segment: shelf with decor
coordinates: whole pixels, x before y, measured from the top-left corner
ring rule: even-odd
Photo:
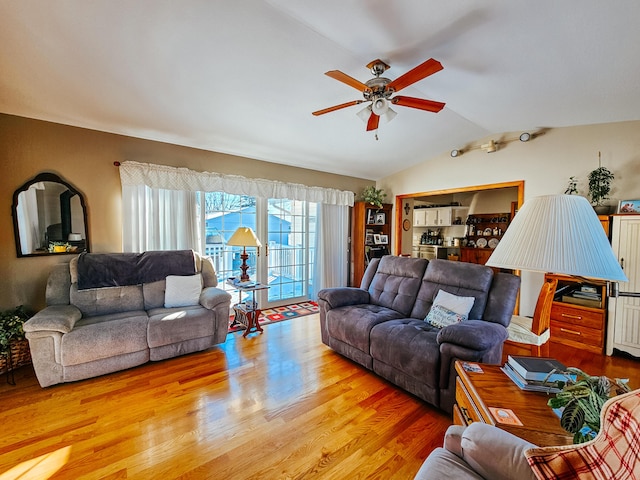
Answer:
[[[350,272],[350,286],[359,286],[365,270],[370,260],[390,253],[391,249],[391,222],[392,204],[383,204],[381,209],[367,202],[355,202],[352,212],[351,231]]]
[[[461,249],[461,261],[480,264],[484,265],[508,228],[511,218],[511,213],[487,213],[483,214],[472,214],[467,217],[466,224],[465,244]]]

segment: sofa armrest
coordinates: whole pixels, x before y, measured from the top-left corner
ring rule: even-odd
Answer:
[[[502,325],[481,320],[468,320],[444,327],[438,332],[437,339],[438,344],[451,343],[475,350],[484,351],[504,342],[508,336],[507,329]]]
[[[81,319],[82,315],[79,309],[73,305],[54,305],[49,306],[42,310],[25,322],[23,328],[25,332],[53,331],[63,333],[61,334],[69,333],[73,328],[76,322]]]
[[[205,287],[201,293],[200,298],[200,304],[206,308],[210,310],[214,310],[218,306],[226,303],[230,303],[231,299],[231,295],[227,292],[223,290],[216,287]]]
[[[326,302],[328,309],[332,309],[344,306],[351,305],[366,304],[370,303],[370,296],[368,291],[360,288],[352,287],[336,287],[319,290],[318,294],[318,299]]]
[[[483,477],[498,480],[535,480],[536,477],[528,463],[524,454],[525,450],[532,449],[534,445],[508,432],[494,426],[478,422],[472,424],[463,431],[461,440],[462,458],[478,473]]]

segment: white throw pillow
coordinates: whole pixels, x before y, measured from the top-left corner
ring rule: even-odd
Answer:
[[[198,305],[202,288],[202,282],[201,273],[188,276],[175,276],[171,275],[166,277],[165,298],[164,304],[165,308],[189,306]]]
[[[473,306],[475,299],[474,297],[462,297],[451,294],[443,290],[440,289],[433,302],[433,306],[439,305],[468,319],[468,315]]]
[[[458,314],[452,311],[447,309],[441,305],[433,305],[424,321],[429,323],[436,328],[440,328],[460,322],[467,319],[467,317]]]

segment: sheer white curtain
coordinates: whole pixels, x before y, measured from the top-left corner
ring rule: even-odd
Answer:
[[[347,286],[348,261],[348,229],[349,207],[342,205],[335,205],[321,204],[318,212],[316,250],[313,283],[313,290],[310,294],[311,298],[316,299],[318,291],[324,288],[343,286]]]
[[[153,250],[168,250],[191,249],[200,252],[200,231],[196,196],[194,192],[153,188],[143,185],[123,185],[123,252],[141,252]]]

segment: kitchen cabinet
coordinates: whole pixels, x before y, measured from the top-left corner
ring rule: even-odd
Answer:
[[[451,206],[446,207],[414,208],[414,219],[413,223],[414,227],[439,227],[450,226],[454,224],[454,211],[463,210],[467,210],[469,207]]]
[[[355,202],[352,212],[351,227],[350,276],[350,286],[359,286],[365,270],[371,258],[380,257],[391,252],[391,224],[392,204],[383,204],[383,208],[378,208],[367,202]]]

